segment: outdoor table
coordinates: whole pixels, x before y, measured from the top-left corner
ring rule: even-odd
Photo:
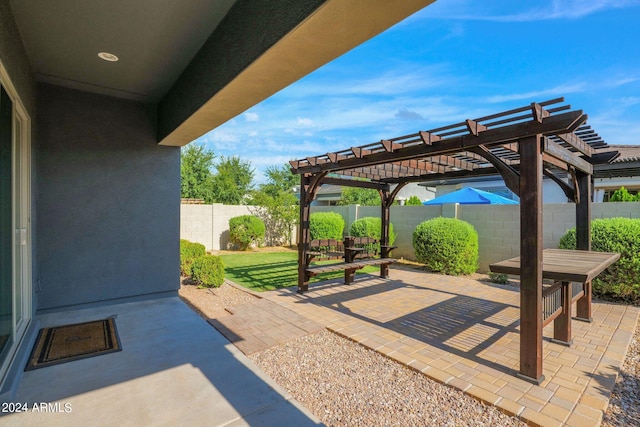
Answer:
[[[572,344],[571,325],[571,304],[578,300],[578,311],[576,320],[591,322],[591,280],[620,258],[620,254],[614,253],[574,250],[546,249],[543,252],[542,278],[555,280],[554,285],[543,288],[543,327],[555,320],[553,341],[568,345]],[[489,265],[491,272],[520,276],[520,256]],[[572,287],[572,282],[579,282],[581,286]]]

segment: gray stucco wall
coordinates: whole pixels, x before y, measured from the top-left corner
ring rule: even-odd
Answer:
[[[37,258],[39,262],[39,275],[34,281],[40,310],[168,291],[176,291],[179,284],[179,275],[180,155],[179,148],[157,145],[155,106],[42,84],[38,86],[37,160],[38,188]]]
[[[36,85],[33,79],[28,59],[17,27],[14,20],[13,13],[9,4],[9,0],[0,0],[0,58],[11,79],[12,83],[19,94],[21,100],[33,120],[35,118],[36,92]]]

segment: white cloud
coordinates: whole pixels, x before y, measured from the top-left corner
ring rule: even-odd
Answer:
[[[479,2],[467,0],[451,0],[447,2],[437,2],[433,5],[425,8],[415,20],[438,18],[442,19],[487,21],[502,22],[527,22],[564,19],[577,19],[606,10],[632,7],[640,5],[640,0],[552,0],[534,8],[518,13],[508,13],[509,8],[518,8],[520,3],[512,0],[501,2]]]
[[[308,118],[302,118],[298,117],[297,122],[297,124],[303,127],[310,127],[314,125],[314,123],[312,119]]]
[[[616,88],[625,85],[633,83],[640,81],[640,78],[634,77],[617,77],[615,78],[611,78],[603,83],[607,86]]]
[[[520,100],[539,101],[543,101],[545,97],[550,97],[563,96],[567,94],[582,92],[588,89],[589,85],[583,82],[560,85],[548,89],[544,89],[536,91],[530,91],[526,92],[492,96],[487,98],[487,102],[492,103],[501,103]]]
[[[405,108],[400,110],[396,113],[394,117],[399,119],[406,120],[424,120],[424,118],[418,113],[414,111]]]
[[[305,100],[312,96],[332,97],[365,96],[369,97],[380,96],[397,96],[455,84],[459,79],[453,75],[445,63],[424,65],[413,62],[407,63],[396,61],[385,65],[384,70],[378,71],[365,70],[351,66],[347,68],[334,64],[330,64],[318,72],[314,79],[304,79],[282,92],[281,96],[288,98],[297,98]]]
[[[256,122],[259,120],[259,116],[257,113],[253,112],[246,112],[244,115],[245,120],[248,122]]]

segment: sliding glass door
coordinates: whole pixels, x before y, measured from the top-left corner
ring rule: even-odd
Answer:
[[[13,182],[12,175],[13,141],[13,105],[4,88],[0,87],[0,358],[5,359],[13,339],[13,239],[12,235],[13,223],[13,196],[12,192]]]
[[[6,74],[0,63],[0,383],[4,380],[4,376],[25,332],[31,317],[31,300],[30,215],[30,169],[29,155],[30,151],[28,123],[26,113],[16,101],[17,97],[9,89]]]

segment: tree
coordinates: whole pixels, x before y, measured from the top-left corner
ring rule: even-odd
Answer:
[[[246,198],[253,186],[252,182],[253,180],[254,172],[249,161],[242,161],[238,156],[226,157],[222,156],[220,161],[215,165],[217,172],[212,178],[212,197],[214,202],[232,205],[238,205],[246,202]]]
[[[289,165],[287,163],[280,166],[271,166],[266,169],[266,174],[268,179],[268,183],[260,185],[260,191],[270,195],[273,197],[277,196],[280,192],[292,193],[294,187],[300,183],[300,179],[299,176],[293,174]]]
[[[282,191],[275,196],[262,192],[255,192],[253,202],[256,206],[252,213],[260,218],[264,221],[266,228],[265,239],[268,246],[275,246],[285,243],[292,244],[293,232],[294,228],[298,221],[298,200],[293,194]]]
[[[609,200],[611,202],[627,202],[640,201],[640,193],[634,196],[622,185],[621,188],[615,191],[611,196]]]
[[[408,206],[420,206],[422,205],[422,201],[420,200],[418,196],[413,195],[408,199],[406,200],[405,205]]]
[[[207,204],[213,202],[213,175],[212,171],[214,155],[213,151],[207,149],[201,145],[191,144],[181,149],[181,198],[187,198],[204,199]]]
[[[266,226],[266,240],[268,245],[273,246],[285,243],[291,244],[294,228],[298,221],[298,200],[293,193],[293,187],[298,183],[299,178],[291,173],[289,165],[285,164],[281,166],[271,166],[266,169],[267,183],[260,185],[259,189],[252,194],[252,204],[257,206],[252,213],[262,219]]]
[[[381,205],[381,200],[378,191],[374,189],[351,187],[344,187],[343,189],[341,198],[337,204],[343,206],[358,204],[362,206],[377,206]]]

